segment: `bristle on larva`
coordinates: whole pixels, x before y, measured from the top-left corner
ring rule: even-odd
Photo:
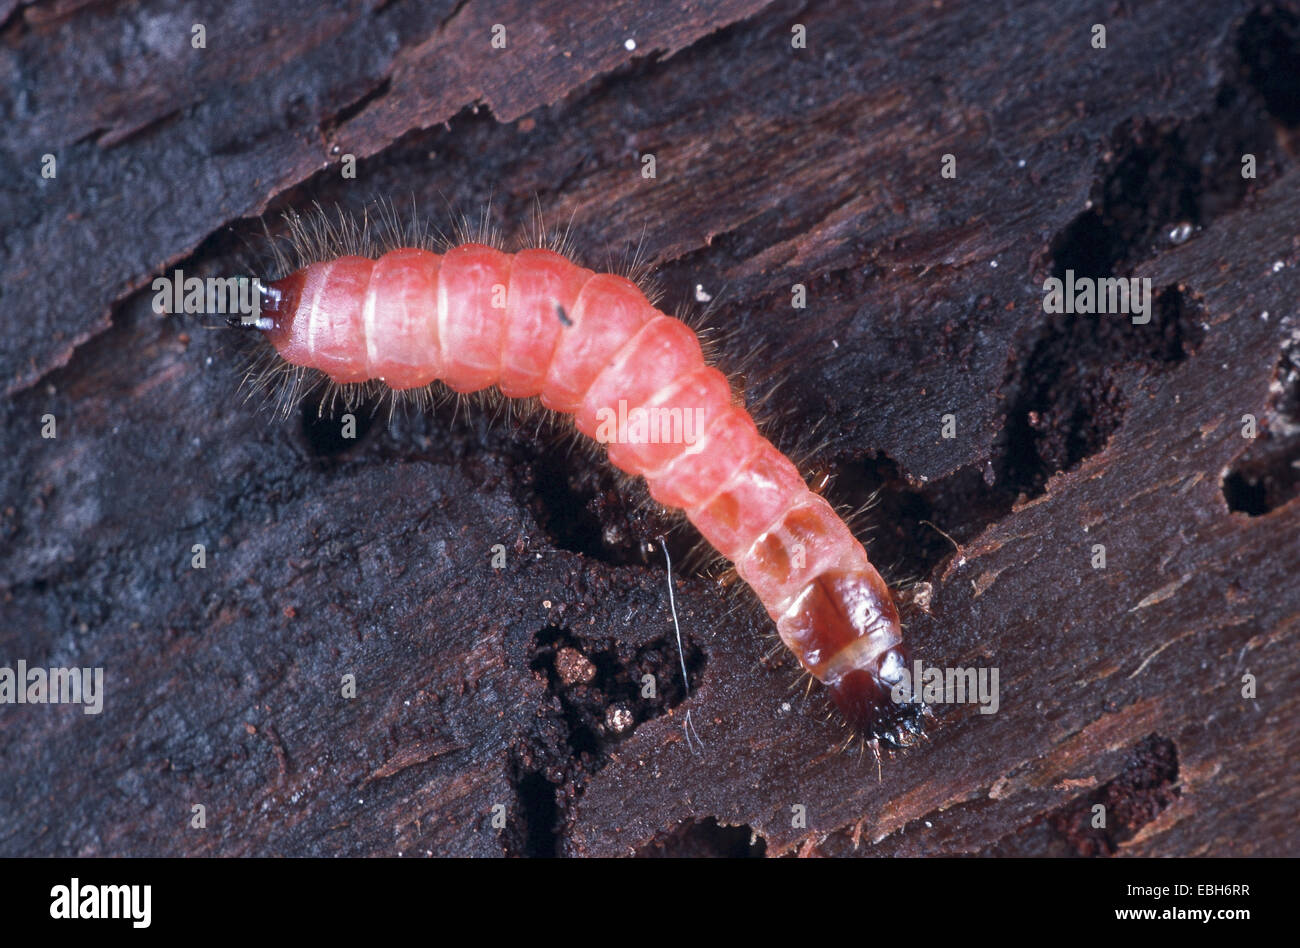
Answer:
[[[873,750],[913,744],[929,711],[922,704],[894,702],[890,691],[906,675],[909,659],[893,597],[862,546],[830,504],[806,485],[797,467],[764,436],[722,372],[708,364],[696,331],[664,312],[628,277],[588,270],[547,246],[508,253],[485,243],[483,236],[451,243],[423,229],[402,228],[390,207],[357,224],[319,214],[288,218],[298,256],[279,258],[280,275],[266,287],[260,324],[278,357],[297,375],[316,369],[338,385],[363,383],[396,392],[421,392],[436,381],[461,394],[497,389],[509,399],[534,399],[547,409],[571,417],[579,433],[606,446],[611,464],[630,475],[644,477],[654,500],[682,512],[756,594],[785,644],[809,673],[825,685],[832,704]]]

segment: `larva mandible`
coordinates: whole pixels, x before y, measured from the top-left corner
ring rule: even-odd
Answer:
[[[845,720],[877,754],[881,743],[901,748],[915,742],[930,711],[923,703],[894,701],[891,692],[910,664],[894,599],[861,544],[826,500],[808,488],[795,465],[763,436],[722,372],[706,362],[698,337],[685,323],[656,309],[634,282],[624,277],[585,269],[553,249],[536,248],[507,253],[481,242],[463,242],[442,252],[404,245],[378,254],[364,239],[356,252],[307,260],[263,289],[262,317],[256,323],[285,363],[322,372],[336,384],[379,381],[395,392],[420,389],[439,381],[460,394],[497,387],[508,398],[539,398],[543,407],[572,416],[579,432],[606,444],[610,461],[627,474],[644,477],[654,500],[681,511],[756,593],[783,641],[807,671],[822,683]],[[662,419],[675,436],[660,439],[651,428],[624,419]]]

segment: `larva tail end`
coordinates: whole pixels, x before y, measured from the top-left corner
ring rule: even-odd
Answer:
[[[822,572],[807,584],[776,623],[782,638],[804,665],[826,685],[833,704],[852,730],[868,742],[903,748],[919,741],[927,714],[924,705],[909,700],[913,694],[909,677],[909,659],[893,596],[870,562],[851,569]]]
[[[892,694],[893,684],[888,682],[889,669],[907,667],[906,654],[898,647],[885,654],[873,669],[854,669],[826,687],[832,702],[854,732],[870,744],[874,742],[891,749],[903,750],[924,739],[926,722],[935,718],[932,709],[918,701],[895,702]]]
[[[909,677],[909,650],[904,643],[897,608],[887,587],[874,567],[867,564],[852,569],[827,571],[810,582],[777,622],[782,638],[810,671],[826,684],[831,701],[852,730],[871,746],[883,744],[888,748],[906,748],[921,739],[928,711],[922,703],[911,701],[913,694]]]

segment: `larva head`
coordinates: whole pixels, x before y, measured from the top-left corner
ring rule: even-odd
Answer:
[[[305,271],[299,270],[263,287],[261,298],[261,310],[263,315],[270,318],[272,331],[283,333],[289,331],[289,324],[297,310],[300,296],[305,282]]]
[[[225,318],[226,325],[231,328],[253,328],[265,331],[277,330],[290,318],[297,305],[297,296],[303,282],[301,271],[274,282],[264,283],[259,279],[254,281],[258,294],[257,309],[255,315],[244,312],[233,312]],[[252,279],[247,277],[237,277],[241,280]]]
[[[898,612],[889,590],[877,572],[869,564],[862,570],[823,573],[809,583],[778,622],[779,633],[827,688],[831,701],[852,729],[874,748],[880,743],[899,748],[914,744],[922,733],[923,720],[932,713],[920,702],[895,700],[896,687],[908,681],[910,654],[903,642]]]
[[[345,256],[323,263],[312,264],[270,284],[264,296],[267,338],[285,363],[321,370],[333,382],[340,384],[365,381],[368,377],[367,346],[363,330],[362,307],[366,288],[375,262],[358,256]],[[274,306],[268,311],[267,300]]]
[[[263,283],[259,278],[243,275],[237,275],[225,279],[234,281],[242,287],[238,299],[240,305],[232,307],[226,311],[224,322],[226,328],[250,328],[269,331],[275,324],[275,319],[278,310],[282,308],[282,294],[275,288],[276,284]],[[249,283],[257,294],[256,309],[249,309],[242,285]]]

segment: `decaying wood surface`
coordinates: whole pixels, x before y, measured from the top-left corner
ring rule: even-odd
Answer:
[[[1300,325],[1299,12],[1295,3],[823,3],[485,2],[139,4],[70,2],[0,4],[4,80],[0,259],[4,456],[0,463],[0,665],[102,666],[105,709],[0,705],[0,855],[72,854],[1296,854],[1300,747]],[[521,226],[535,201],[598,266],[644,242],[673,306],[706,292],[738,349],[758,344],[783,447],[813,443],[812,464],[836,475],[829,496],[852,507],[874,495],[869,550],[910,593],[907,631],[927,664],[999,669],[998,712],[948,706],[928,745],[883,765],[838,750],[843,735],[770,646],[770,623],[698,570],[676,576],[692,693],[683,693],[661,555],[646,550],[671,522],[638,506],[645,492],[553,434],[453,408],[363,418],[355,444],[312,402],[284,421],[242,403],[238,335],[154,315],[150,280],[177,267],[195,276],[240,273],[283,209],[361,208],[378,196],[444,221],[447,206]],[[1152,322],[1043,313],[1043,281],[1063,272],[1150,278],[1156,299]],[[690,750],[682,731],[687,709],[705,746]],[[791,309],[792,285],[807,287],[808,308]],[[190,568],[195,543],[207,546],[206,569]]]

